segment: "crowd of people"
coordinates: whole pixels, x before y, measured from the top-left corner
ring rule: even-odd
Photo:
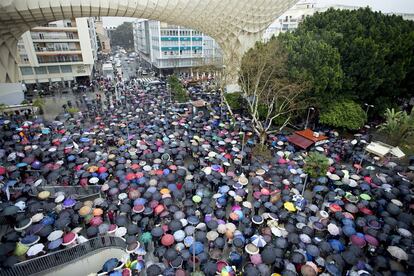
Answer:
[[[364,275],[410,275],[414,269],[413,222],[413,167],[392,162],[380,167],[361,162],[362,167],[355,165],[355,152],[363,153],[363,134],[351,139],[340,138],[334,131],[326,131],[329,142],[319,147],[311,147],[309,151],[320,151],[330,159],[328,173],[305,184],[304,159],[307,153],[294,147],[282,134],[268,138],[273,158],[266,160],[256,159],[253,152],[257,141],[248,118],[236,115],[236,120],[231,120],[224,107],[217,108],[221,101],[218,94],[209,94],[210,114],[198,114],[190,103],[177,105],[164,85],[145,88],[136,82],[119,82],[116,88],[103,79],[98,82],[104,97],[92,100],[86,98],[78,104],[82,111],[62,121],[47,122],[39,118],[18,123],[12,116],[0,119],[0,180],[2,184],[0,210],[1,227],[0,262],[1,269],[8,269],[22,261],[67,248],[99,236],[109,235],[124,239],[130,260],[120,265],[117,259],[107,260],[99,273],[113,275],[189,275],[192,271],[196,275]],[[95,197],[80,197],[89,191],[99,191]],[[193,95],[203,95],[196,88]],[[70,187],[76,187],[79,193],[74,193]]]

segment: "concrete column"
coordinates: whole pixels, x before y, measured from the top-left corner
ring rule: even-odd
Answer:
[[[240,92],[240,88],[238,82],[239,77],[239,73],[241,66],[242,57],[246,51],[254,46],[257,41],[260,41],[263,32],[258,32],[256,33],[248,33],[236,36],[234,34],[223,41],[219,42],[223,52],[224,75],[224,79],[227,93]]]
[[[0,83],[15,83],[19,80],[19,75],[17,61],[17,47],[18,39],[7,34],[3,36],[0,36]]]

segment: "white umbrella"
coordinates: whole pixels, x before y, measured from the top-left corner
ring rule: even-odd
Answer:
[[[175,232],[174,233],[173,235],[175,240],[179,242],[183,241],[186,235],[184,231],[183,230],[179,230]]]
[[[260,248],[263,247],[267,244],[263,237],[264,236],[258,235],[254,235],[254,237],[253,235],[251,239],[252,241],[252,245],[253,243],[256,247]]]
[[[30,247],[26,254],[28,255],[26,256],[35,256],[41,252],[44,248],[44,245],[40,243],[39,243],[37,244],[36,244]]]
[[[408,260],[408,254],[402,249],[398,247],[394,246],[389,246],[387,249],[388,252],[394,257],[399,260]]]
[[[118,237],[122,237],[127,233],[127,229],[124,227],[119,227],[115,232],[115,236]]]
[[[48,235],[47,239],[50,241],[53,241],[58,239],[62,237],[63,235],[63,231],[59,230],[57,230],[52,232]]]
[[[92,177],[89,181],[89,183],[94,184],[98,183],[99,181],[100,180],[96,177]]]
[[[216,240],[219,235],[218,234],[216,231],[209,231],[206,236],[209,241],[213,241]]]

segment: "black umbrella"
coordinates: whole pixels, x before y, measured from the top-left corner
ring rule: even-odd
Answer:
[[[117,226],[125,227],[127,225],[128,221],[127,217],[122,215],[118,215],[120,216],[117,216],[115,220],[115,224],[119,225]]]
[[[301,264],[305,262],[306,260],[304,255],[298,252],[293,252],[291,256],[291,261],[296,264]]]
[[[158,265],[154,264],[153,264],[147,268],[146,273],[149,276],[158,276],[158,275],[162,274],[162,270]]]
[[[207,226],[210,230],[214,230],[217,229],[218,225],[218,222],[216,220],[212,219],[213,220],[208,221],[206,225],[207,225]]]
[[[262,260],[265,264],[272,264],[274,261],[275,255],[275,251],[273,247],[269,247],[269,246],[265,248],[261,254]]]
[[[139,231],[139,227],[135,224],[130,223],[127,227],[127,233],[130,235],[134,235],[138,233]]]
[[[87,235],[89,238],[94,237],[99,233],[99,231],[98,227],[94,226],[90,226],[87,230]]]
[[[164,232],[161,227],[156,227],[151,230],[151,235],[156,238],[157,238],[161,237],[164,233]]]
[[[181,229],[182,229],[183,225],[182,224],[179,220],[173,220],[168,224],[168,228],[173,232],[175,232]]]
[[[216,275],[217,267],[217,263],[215,262],[209,261],[203,265],[203,272],[204,272],[206,276],[214,276]]]
[[[178,254],[176,250],[172,248],[170,248],[165,252],[164,257],[166,260],[171,261],[177,258]]]

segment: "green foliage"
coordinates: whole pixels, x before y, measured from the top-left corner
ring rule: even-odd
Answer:
[[[73,115],[74,114],[79,112],[79,109],[75,107],[70,107],[72,108],[68,108],[67,111],[69,113]]]
[[[340,65],[340,56],[338,50],[317,37],[310,32],[303,35],[296,35],[291,33],[281,34],[278,38],[287,50],[289,54],[288,59],[288,63],[289,77],[295,80],[308,83],[307,95],[312,101],[311,105],[318,107],[323,107],[326,103],[331,101],[337,97],[337,93],[341,89],[343,78],[343,72]]]
[[[112,33],[110,42],[112,47],[115,46],[119,46],[124,48],[125,49],[132,49],[134,48],[133,27],[132,22],[124,22],[124,23],[118,26]]]
[[[168,78],[168,83],[170,87],[172,96],[173,96],[174,100],[179,102],[182,103],[187,102],[189,99],[189,97],[187,93],[179,79],[174,75],[173,75]]]
[[[397,111],[393,109],[387,109],[384,115],[385,119],[384,123],[380,125],[380,131],[387,136],[387,142],[388,142],[394,145],[400,145],[401,143],[406,141],[414,136],[414,108],[409,115],[406,111]]]
[[[237,92],[235,93],[227,93],[224,95],[228,103],[232,110],[239,110],[243,109],[244,106],[243,105],[244,100],[241,92]]]
[[[32,102],[33,106],[38,107],[40,109],[42,109],[43,108],[45,104],[45,100],[41,98],[35,98]]]
[[[361,128],[365,124],[366,120],[366,115],[363,109],[358,104],[353,101],[349,100],[341,100],[330,103],[326,109],[322,110],[320,117],[320,122],[329,126],[341,128],[351,130],[356,130]]]
[[[309,175],[312,178],[317,178],[326,175],[327,172],[329,167],[329,161],[327,157],[317,152],[310,152],[303,162],[305,162],[304,169],[305,173]]]
[[[29,101],[25,99],[25,101],[24,99],[21,103],[22,105],[29,104]]]
[[[291,74],[295,78],[301,75],[312,82],[317,97],[321,97],[323,103],[336,95],[342,95],[361,103],[367,102],[378,106],[382,103],[387,102],[392,105],[399,99],[412,97],[414,93],[414,22],[405,20],[399,16],[390,16],[365,8],[351,11],[330,9],[323,13],[317,13],[313,16],[307,17],[294,34],[283,36],[287,48],[291,51],[289,58]],[[341,71],[338,67],[338,53]],[[379,112],[377,108],[372,112]]]

